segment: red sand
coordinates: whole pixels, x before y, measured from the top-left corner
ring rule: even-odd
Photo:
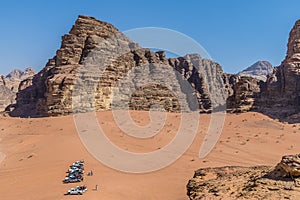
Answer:
[[[203,160],[198,159],[198,152],[210,119],[210,115],[201,115],[198,134],[192,145],[179,160],[166,168],[155,172],[144,174],[130,174],[117,171],[105,166],[91,156],[82,144],[76,131],[72,116],[63,117],[31,119],[9,118],[0,118],[0,149],[6,156],[4,160],[0,165],[0,200],[35,200],[86,199],[90,200],[123,199],[136,200],[143,199],[164,199],[177,200],[188,199],[186,193],[186,184],[193,175],[195,170],[202,167],[209,167],[229,165],[249,166],[254,165],[274,165],[281,160],[281,155],[299,153],[300,149],[300,124],[293,125],[281,123],[258,113],[251,112],[237,115],[233,114],[227,114],[225,125],[220,140],[212,152]],[[113,122],[111,112],[99,112],[100,123],[104,130],[109,133],[108,137],[120,147],[129,151],[138,152],[152,151],[164,146],[173,138],[178,126],[179,114],[168,114],[168,120],[162,132],[154,137],[147,140],[134,139],[123,134]],[[79,184],[66,184],[62,183],[69,165],[78,159],[84,159],[86,163],[86,171],[93,170],[94,176],[85,176],[84,184],[88,185],[88,191],[82,196],[65,196],[64,193],[70,188]],[[132,117],[141,125],[147,124],[149,118],[147,112],[132,112]],[[96,184],[100,185],[98,191],[93,190]]]

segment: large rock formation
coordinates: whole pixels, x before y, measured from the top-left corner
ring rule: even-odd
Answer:
[[[300,195],[298,188],[299,186],[299,155],[294,155],[290,156],[284,156],[279,164],[275,167],[266,166],[244,167],[230,167],[208,168],[203,168],[196,171],[193,178],[187,183],[187,194],[191,200],[212,199],[299,199]]]
[[[72,94],[73,88],[79,69],[82,65],[83,60],[94,46],[94,38],[101,38],[104,40],[110,37],[119,31],[110,24],[96,20],[96,19],[83,16],[80,16],[71,30],[70,33],[63,36],[61,47],[57,52],[55,57],[49,60],[46,66],[36,75],[31,79],[24,80],[20,85],[20,89],[17,98],[17,103],[14,110],[11,115],[24,116],[41,116],[62,115],[72,113]],[[108,47],[106,50],[108,55],[112,50]]]
[[[27,68],[23,71],[19,70],[14,70],[6,76],[1,75],[0,78],[0,111],[4,111],[6,107],[10,105],[15,103],[16,95],[17,91],[18,93],[18,88],[21,81],[28,78],[33,76],[36,72],[31,68]]]
[[[17,103],[11,107],[15,108],[11,116],[49,116],[64,115],[76,112],[84,112],[94,110],[123,109],[148,110],[157,105],[162,109],[172,112],[177,112],[181,110],[195,110],[195,99],[200,112],[210,112],[214,109],[224,108],[225,103],[229,112],[245,112],[251,110],[256,110],[277,118],[299,120],[300,99],[299,95],[300,89],[299,73],[300,65],[300,21],[296,23],[290,34],[287,55],[281,66],[275,68],[273,74],[269,75],[266,82],[253,77],[233,75],[223,73],[221,66],[211,60],[203,59],[198,55],[193,54],[177,58],[167,58],[163,52],[154,52],[148,49],[142,48],[121,33],[111,24],[97,20],[91,17],[79,16],[70,32],[62,37],[62,44],[56,54],[38,74],[21,82],[17,98]],[[259,62],[247,71],[259,75],[257,71],[270,70],[271,66],[265,62]]]
[[[287,118],[300,112],[300,20],[295,23],[295,24],[290,33],[287,48],[287,54],[285,59],[280,66],[275,68],[272,74],[268,76],[266,87],[263,93],[262,105],[262,111],[274,117]],[[298,119],[299,122],[299,116]]]
[[[226,101],[226,91],[224,86],[221,67],[215,62],[202,58],[198,55],[187,55],[183,57],[168,59],[163,52],[155,52],[140,47],[125,36],[109,23],[99,21],[91,17],[79,16],[70,33],[63,36],[61,48],[57,52],[55,57],[49,61],[45,68],[32,78],[24,80],[20,85],[20,89],[17,98],[15,109],[11,114],[15,116],[52,116],[69,114],[75,112],[84,112],[92,110],[106,110],[114,107],[118,109],[127,108],[141,110],[148,110],[157,103],[165,110],[175,112],[187,109],[197,109],[192,104],[193,100],[197,100],[197,106],[204,112],[209,112],[214,108],[223,107]]]
[[[267,75],[272,74],[273,72],[273,68],[272,64],[267,61],[259,61],[242,71],[237,74],[238,76],[242,76],[251,77],[255,78],[259,80],[266,81],[267,79]]]

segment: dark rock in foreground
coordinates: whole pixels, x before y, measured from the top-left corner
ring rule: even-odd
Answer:
[[[187,183],[187,194],[191,200],[210,199],[292,199],[296,200],[300,198],[300,182],[299,173],[299,155],[291,155],[289,156],[284,156],[281,162],[275,167],[264,166],[246,167],[230,167],[208,168],[200,169],[196,171],[193,178]]]

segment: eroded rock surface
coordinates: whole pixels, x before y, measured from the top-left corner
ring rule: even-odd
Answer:
[[[300,198],[299,169],[299,155],[291,155],[287,156],[284,156],[279,164],[275,167],[266,166],[244,167],[230,167],[208,168],[199,169],[195,173],[193,178],[187,183],[187,194],[191,200],[210,199],[292,199],[296,200]]]
[[[161,105],[162,109],[173,112],[177,112],[183,109],[194,110],[194,106],[189,106],[190,102],[196,101],[202,112],[211,112],[212,108],[224,106],[226,101],[226,90],[224,86],[221,67],[215,62],[202,58],[198,55],[193,54],[182,57],[168,59],[163,52],[154,52],[148,49],[142,48],[137,44],[133,42],[109,23],[99,21],[92,17],[80,16],[69,33],[62,37],[62,44],[55,57],[49,61],[45,68],[31,79],[24,80],[21,84],[17,99],[16,109],[11,114],[15,116],[49,116],[64,115],[76,112],[85,112],[93,110],[108,110],[114,106],[118,109],[128,108],[138,110],[147,110],[155,104]],[[182,82],[189,83],[188,89],[183,87]],[[179,102],[189,102],[183,105]]]
[[[287,54],[285,59],[280,66],[276,67],[271,75],[269,75],[267,80],[266,87],[266,91],[263,92],[263,98],[262,107],[263,112],[269,115],[274,117],[278,117],[283,119],[296,114],[300,112],[300,21],[298,20],[295,24],[290,33],[287,48]],[[299,122],[299,118],[291,121]]]
[[[285,175],[285,176],[289,176],[298,177],[300,176],[300,154],[295,154],[297,155],[289,155],[283,156],[281,161],[276,167],[277,169],[282,171]]]

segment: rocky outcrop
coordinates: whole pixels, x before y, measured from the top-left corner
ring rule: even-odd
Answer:
[[[283,156],[281,161],[276,167],[276,169],[281,171],[285,176],[299,177],[300,175],[300,154],[295,154],[297,155],[289,155]]]
[[[4,111],[6,107],[10,105],[15,103],[16,95],[17,92],[19,87],[20,82],[23,80],[33,76],[36,72],[31,68],[27,68],[23,71],[19,70],[15,70],[11,72],[6,76],[1,75],[0,78],[0,111]]]
[[[267,79],[267,77],[268,75],[273,73],[273,68],[272,64],[267,61],[259,61],[242,71],[237,74],[239,76],[244,77],[242,76],[248,77],[252,77],[265,82]]]
[[[155,105],[160,105],[161,109],[173,112],[195,109],[195,102],[202,112],[209,112],[213,109],[224,105],[226,101],[226,93],[222,77],[222,68],[216,63],[207,59],[203,59],[198,55],[188,55],[184,57],[168,59],[163,52],[155,52],[140,47],[125,36],[109,23],[99,21],[92,17],[80,16],[69,33],[62,37],[62,44],[55,57],[49,61],[45,68],[31,79],[24,80],[20,85],[16,106],[11,115],[16,116],[52,116],[69,114],[75,112],[84,112],[93,110],[121,109],[128,108],[138,110],[148,110]]]
[[[260,98],[261,86],[262,82],[259,80],[255,78],[251,77],[240,77],[236,75],[224,74],[224,79],[227,90],[227,107],[229,112],[246,112],[255,109],[260,106],[256,105],[256,100]]]
[[[292,175],[299,175],[299,158],[297,154],[293,156],[284,156],[279,164],[275,167],[264,166],[246,167],[230,167],[208,168],[199,169],[195,173],[193,178],[187,183],[187,194],[191,200],[210,199],[300,199],[300,194],[298,188],[300,179],[296,176]]]
[[[288,44],[287,54],[285,59],[280,66],[276,67],[271,75],[269,75],[266,84],[266,89],[263,93],[262,111],[265,113],[275,117],[279,117],[283,119],[296,114],[300,112],[300,21],[297,21],[292,29],[290,33]]]

